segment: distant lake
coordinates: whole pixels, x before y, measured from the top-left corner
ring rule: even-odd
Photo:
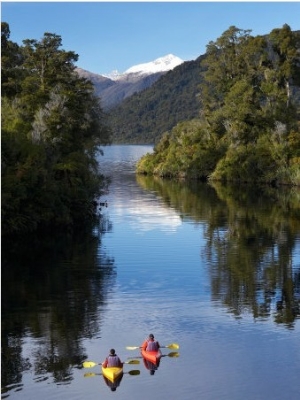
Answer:
[[[278,189],[241,186],[235,187],[195,182],[170,181],[135,175],[135,163],[144,154],[152,151],[152,146],[132,146],[114,145],[104,148],[104,156],[100,157],[101,172],[111,177],[109,192],[98,201],[107,205],[101,206],[99,222],[91,232],[83,232],[75,238],[62,234],[51,235],[47,238],[25,238],[21,243],[2,243],[2,399],[85,400],[105,399],[136,400],[172,400],[299,400],[300,342],[300,189],[282,188]],[[111,391],[101,375],[99,365],[89,369],[81,368],[84,361],[102,362],[112,346],[123,361],[135,356],[141,363],[137,365],[124,365],[124,375],[116,391]],[[152,332],[161,345],[179,344],[178,354],[167,348],[162,349],[164,356],[154,375],[150,374],[137,350],[127,350],[125,346],[138,346]],[[139,375],[128,374],[133,370],[140,371]]]

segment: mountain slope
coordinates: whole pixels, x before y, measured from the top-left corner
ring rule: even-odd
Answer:
[[[101,75],[89,72],[80,68],[76,69],[79,76],[89,79],[94,85],[96,95],[101,98],[101,103],[104,110],[108,110],[118,105],[125,99],[131,96],[135,93],[139,92],[149,87],[163,75],[177,66],[183,63],[183,60],[171,54],[166,55],[148,63],[136,65],[130,68],[123,73],[119,73],[118,71],[114,71],[110,74],[106,75]]]
[[[109,117],[109,122],[113,131],[113,143],[146,143],[153,144],[161,137],[163,132],[169,130],[180,121],[191,119],[197,117],[199,112],[199,105],[197,100],[198,88],[201,81],[200,71],[201,72],[200,63],[204,56],[201,56],[195,60],[184,62],[173,70],[168,72],[158,80],[150,87],[126,99],[119,105],[110,110]]]
[[[134,94],[148,88],[161,77],[164,73],[162,72],[154,74],[140,76],[138,80],[135,76],[126,76],[127,80],[125,79],[114,81],[112,85],[107,86],[107,87],[100,91],[98,86],[96,89],[97,94],[101,99],[102,105],[105,110],[109,110],[123,101]]]

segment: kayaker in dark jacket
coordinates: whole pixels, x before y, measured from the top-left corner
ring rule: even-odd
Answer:
[[[149,334],[148,338],[144,341],[141,347],[143,350],[148,351],[158,351],[160,347],[160,346],[159,342],[154,339],[154,335],[153,334]]]
[[[123,364],[120,359],[115,352],[115,349],[111,349],[110,352],[110,353],[106,358],[102,365],[104,368],[111,367],[123,367]]]

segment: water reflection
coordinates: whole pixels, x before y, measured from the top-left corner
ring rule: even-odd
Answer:
[[[279,189],[244,186],[230,187],[215,183],[211,185],[195,182],[190,183],[164,180],[152,177],[138,176],[137,181],[140,186],[158,195],[165,204],[180,215],[183,221],[190,219],[197,223],[203,223],[205,227],[205,256],[208,263],[211,282],[211,296],[216,305],[226,306],[229,312],[238,318],[245,314],[251,313],[254,319],[265,319],[271,316],[275,322],[284,324],[289,328],[293,328],[295,320],[300,314],[300,214],[299,210],[300,198],[300,189]]]
[[[134,229],[138,229],[145,232],[150,230],[159,229],[163,231],[174,232],[180,226],[182,222],[176,211],[166,206],[166,205],[154,203],[151,198],[142,198],[138,201],[138,205],[132,202],[127,204],[126,210],[126,214],[129,223]],[[124,207],[123,205],[114,204],[115,211],[116,215],[122,215]]]
[[[113,207],[114,218],[115,222],[125,219],[129,226],[140,231],[146,232],[157,229],[168,232],[175,232],[182,222],[180,217],[176,211],[170,207],[170,205],[163,202],[157,202],[157,197],[155,192],[151,191],[146,192],[136,184],[139,178],[134,174],[134,165],[138,158],[138,154],[142,155],[143,152],[150,151],[151,146],[114,146],[105,148],[104,153],[105,160],[103,163],[103,173],[111,178],[111,184],[108,194],[110,209],[103,211],[109,213]]]
[[[143,363],[146,369],[149,371],[150,375],[154,375],[158,368],[159,368],[160,362],[160,358],[155,364],[151,362],[143,357]]]
[[[128,149],[132,157],[123,163],[124,152],[121,145],[107,150],[106,167],[112,178],[107,207],[103,207],[99,224],[90,232],[84,232],[77,238],[66,237],[28,238],[21,243],[2,243],[2,398],[9,397],[32,399],[40,388],[45,399],[74,398],[94,399],[95,395],[107,394],[108,390],[101,377],[88,394],[79,367],[89,354],[96,356],[104,344],[106,349],[113,337],[114,346],[124,346],[124,340],[138,340],[140,332],[153,327],[161,335],[171,335],[184,344],[179,364],[164,358],[154,378],[158,389],[153,389],[153,380],[141,359],[140,370],[124,372],[127,376],[142,373],[134,390],[125,376],[117,390],[125,399],[129,399],[133,389],[137,397],[167,397],[191,399],[207,394],[206,398],[240,399],[257,397],[257,387],[275,372],[285,380],[289,394],[294,392],[299,356],[295,356],[296,363],[291,362],[298,342],[292,330],[300,316],[300,230],[299,189],[287,190],[209,185],[198,182],[179,182],[134,175],[135,149]],[[240,329],[234,318],[268,322],[259,326],[268,334],[264,336],[251,327],[251,322]],[[250,364],[253,371],[257,366],[257,355],[262,367],[269,374],[259,373],[248,382]],[[268,398],[276,394],[278,387],[267,384],[261,397]],[[274,351],[270,340],[281,338],[285,335],[286,341]],[[199,351],[203,360],[202,381],[198,380]],[[237,345],[235,340],[247,330],[251,334]],[[227,365],[238,384],[233,386],[227,374]],[[277,337],[274,333],[273,325],[285,327]],[[195,392],[190,393],[190,380],[195,383]],[[216,388],[216,379],[224,384]],[[168,392],[159,391],[168,384]],[[234,317],[226,320],[225,312]]]
[[[102,376],[105,384],[110,390],[111,391],[116,391],[118,387],[119,387],[124,376],[128,374],[128,375],[135,376],[140,375],[140,370],[131,370],[129,371],[123,371],[116,379],[112,380],[109,379],[101,373],[95,373],[93,372],[89,373],[85,373],[84,376],[85,378],[89,378],[98,376]]]
[[[121,374],[116,380],[112,381],[107,378],[103,375],[103,377],[104,381],[108,388],[112,391],[116,391],[116,390],[120,385],[121,382],[123,378],[123,374]]]
[[[93,235],[84,232],[75,238],[64,235],[39,238],[32,236],[23,239],[21,243],[1,243],[5,250],[2,254],[2,331],[1,335],[2,353],[2,394],[19,386],[18,390],[22,389],[22,375],[31,368],[37,381],[46,380],[51,377],[55,384],[69,384],[73,378],[73,366],[81,364],[86,357],[81,339],[94,336],[100,331],[101,317],[101,306],[106,302],[107,294],[114,283],[116,274],[114,267],[114,260],[98,253],[101,234],[98,226]]]

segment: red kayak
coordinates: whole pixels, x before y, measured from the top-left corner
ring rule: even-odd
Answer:
[[[156,351],[146,351],[142,349],[141,352],[142,356],[147,360],[154,364],[157,364],[160,360],[162,356],[162,354],[160,350]]]

